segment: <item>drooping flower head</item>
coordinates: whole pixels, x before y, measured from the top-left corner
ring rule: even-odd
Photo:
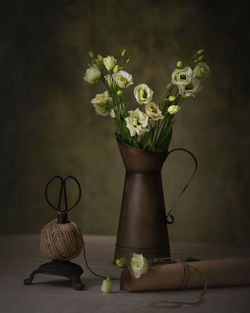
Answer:
[[[180,95],[184,98],[187,98],[191,96],[195,97],[198,91],[199,92],[201,88],[200,80],[196,78],[192,78],[192,79],[188,84],[184,85],[179,85],[179,91]]]
[[[159,108],[158,105],[157,106],[154,102],[150,102],[145,105],[146,114],[151,118],[156,121],[157,120],[162,119],[165,117],[162,114],[162,113]]]
[[[109,96],[108,91],[103,92],[105,93],[97,94],[91,101],[91,102],[94,106],[97,114],[99,115],[106,116],[110,114],[113,105],[112,102],[112,98]]]
[[[95,65],[94,65],[90,67],[86,70],[85,74],[86,75],[82,78],[89,83],[93,84],[99,82],[101,77],[101,73],[97,66]]]
[[[209,67],[206,62],[202,62],[198,63],[195,67],[193,71],[194,72],[194,76],[197,78],[203,78],[207,77],[210,71]]]
[[[139,104],[146,104],[150,102],[152,100],[153,96],[153,92],[149,87],[149,86],[143,83],[138,85],[134,88],[134,95],[136,99]]]

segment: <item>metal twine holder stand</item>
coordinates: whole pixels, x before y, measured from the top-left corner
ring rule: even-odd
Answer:
[[[77,206],[80,201],[81,197],[81,187],[79,181],[73,176],[68,176],[64,179],[60,176],[55,176],[50,179],[46,185],[45,190],[45,198],[48,204],[54,209],[58,212],[58,224],[63,224],[68,223],[68,212]],[[32,272],[28,278],[24,279],[24,285],[31,285],[35,275],[39,274],[43,274],[60,276],[68,278],[72,283],[73,287],[77,290],[83,290],[84,286],[81,280],[81,276],[84,272],[81,266],[72,262],[68,260],[64,261],[54,259],[50,262],[46,263],[39,266],[39,268]],[[67,197],[66,182],[69,180],[73,180],[76,184],[78,188],[78,199],[72,207],[68,208],[68,201]],[[57,207],[52,204],[48,197],[48,189],[50,184],[55,180],[59,180],[60,184],[60,189]],[[62,199],[64,195],[64,209],[61,209]]]

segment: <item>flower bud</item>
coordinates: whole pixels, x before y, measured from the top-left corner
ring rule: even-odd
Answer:
[[[110,113],[110,117],[113,118],[115,118],[116,114],[115,116],[115,112],[114,109],[111,109]]]
[[[89,51],[89,54],[90,58],[94,58],[94,55],[92,51]]]
[[[116,266],[121,267],[119,268],[123,267],[123,265],[120,259],[116,259]]]
[[[130,56],[126,61],[127,65],[130,61]]]
[[[118,90],[117,93],[118,97],[119,96],[122,94],[121,90]]]
[[[119,69],[118,65],[116,65],[113,70],[114,73],[116,73],[120,70]]]
[[[103,280],[101,288],[102,293],[106,294],[111,292],[112,290],[112,281],[110,276],[109,276],[104,280]]]
[[[97,57],[100,62],[104,61],[103,60],[103,57],[99,54],[98,53]]]
[[[103,62],[107,70],[110,71],[114,68],[117,63],[117,60],[113,57],[115,56],[108,56],[104,58],[103,57]]]
[[[202,54],[204,51],[204,49],[201,49],[197,51],[197,54]]]
[[[176,105],[172,105],[168,107],[168,112],[170,115],[174,115],[175,114],[180,110],[180,106]]]
[[[204,56],[202,54],[197,60],[198,62],[202,60]]]
[[[116,259],[116,265],[119,267],[123,267],[126,263],[127,265],[127,261],[126,258],[122,257],[120,259]]]
[[[168,100],[171,102],[175,101],[176,97],[175,99],[175,96],[170,96],[169,95]]]
[[[121,57],[125,57],[126,53],[126,49],[124,49],[121,54]]]
[[[172,84],[173,83],[169,83],[166,87],[167,90],[171,88]]]
[[[181,61],[179,60],[177,63],[177,67],[182,67],[183,65]]]

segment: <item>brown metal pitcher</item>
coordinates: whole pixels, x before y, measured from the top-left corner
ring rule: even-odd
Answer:
[[[197,161],[194,155],[188,150],[181,148],[177,148],[172,150],[167,153],[149,152],[144,151],[119,141],[117,141],[120,152],[126,169],[124,188],[119,223],[114,260],[121,257],[125,257],[129,260],[134,253],[141,253],[145,258],[160,257],[170,257],[170,251],[167,224],[172,224],[174,220],[172,213],[178,201],[186,189],[196,172],[197,168]],[[168,155],[175,151],[183,151],[191,155],[195,163],[195,168],[192,175],[178,197],[174,205],[167,215],[165,210],[164,197],[162,186],[161,169]]]

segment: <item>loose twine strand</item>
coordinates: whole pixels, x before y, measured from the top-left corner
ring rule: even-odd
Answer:
[[[206,294],[207,288],[207,284],[208,286],[207,280],[204,274],[198,269],[191,265],[186,262],[181,261],[177,261],[178,263],[182,263],[184,270],[184,276],[182,285],[181,289],[184,290],[186,286],[186,284],[190,275],[190,269],[191,269],[198,272],[204,282],[204,286],[197,299],[193,301],[184,301],[176,300],[178,301],[170,300],[164,300],[152,301],[142,306],[149,307],[160,307],[165,308],[163,307],[173,308],[180,307],[183,305],[197,305],[202,303],[204,295]]]
[[[82,235],[83,241],[83,256],[87,269],[95,276],[101,279],[106,279],[106,276],[101,275],[97,273],[93,270],[91,268],[88,263],[86,255],[86,251],[84,238]]]

